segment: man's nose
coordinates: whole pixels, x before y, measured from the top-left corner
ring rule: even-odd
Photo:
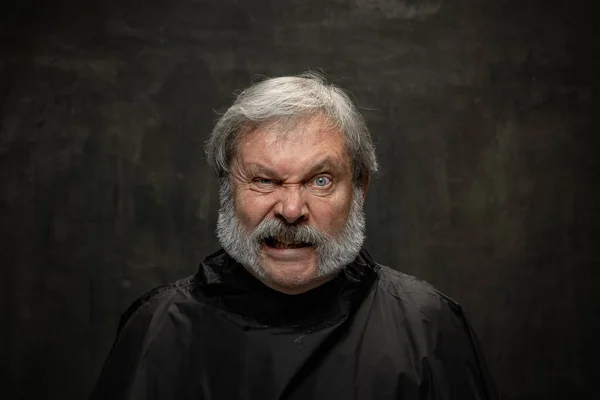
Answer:
[[[305,221],[308,217],[308,208],[304,196],[305,196],[304,189],[301,185],[295,185],[282,188],[281,193],[281,197],[276,212],[277,216],[289,224],[299,223]]]

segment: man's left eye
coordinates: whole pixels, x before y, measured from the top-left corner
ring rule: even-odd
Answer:
[[[319,187],[324,187],[328,185],[332,181],[327,177],[323,176],[319,176],[321,177],[318,177],[313,181],[316,186]]]

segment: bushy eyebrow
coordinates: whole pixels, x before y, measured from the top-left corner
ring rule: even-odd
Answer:
[[[318,162],[308,171],[307,175],[311,176],[318,173],[325,172],[340,173],[342,168],[342,164],[337,160],[330,157],[326,157]],[[258,163],[254,163],[249,165],[249,169],[252,173],[272,177],[276,177],[279,175],[277,173],[266,166]]]
[[[321,172],[330,171],[334,173],[338,173],[341,169],[342,165],[339,161],[337,162],[330,157],[326,157],[326,158],[322,160],[310,169],[309,175],[313,175]]]

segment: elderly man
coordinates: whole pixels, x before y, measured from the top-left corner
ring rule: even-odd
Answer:
[[[96,399],[211,399],[301,399],[497,399],[494,388],[474,335],[458,304],[426,283],[374,262],[362,248],[365,226],[363,204],[370,178],[378,168],[370,134],[360,113],[343,91],[311,73],[293,77],[270,78],[243,91],[215,126],[206,147],[208,160],[220,178],[220,208],[216,235],[224,249],[208,256],[193,276],[149,292],[132,305],[122,318],[117,337],[92,397]]]

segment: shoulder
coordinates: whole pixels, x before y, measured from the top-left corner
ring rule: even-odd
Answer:
[[[454,300],[429,283],[420,279],[381,265],[376,293],[377,303],[382,310],[395,318],[401,316],[401,329],[413,331],[417,335],[427,336],[432,343],[444,343],[451,346],[468,346],[472,335],[470,325],[462,307]]]
[[[434,314],[463,314],[460,305],[454,300],[429,283],[416,277],[400,272],[389,267],[378,264],[379,270],[378,290],[382,296],[387,297],[390,302],[398,301],[404,309],[411,309],[430,317]]]
[[[195,277],[192,275],[167,284],[159,286],[152,289],[143,294],[135,300],[121,316],[119,323],[118,331],[120,331],[128,325],[132,321],[136,319],[145,319],[145,317],[150,317],[159,310],[179,299],[188,298],[193,290],[195,283]]]

